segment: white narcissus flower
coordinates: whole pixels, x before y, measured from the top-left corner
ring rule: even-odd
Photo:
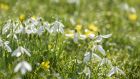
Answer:
[[[107,74],[110,78],[113,74],[117,73],[121,73],[119,74],[125,75],[125,73],[120,69],[116,66],[114,67],[112,67],[112,68],[108,74]]]
[[[23,62],[18,63],[14,69],[14,72],[18,72],[20,70],[23,75],[28,71],[31,71],[32,69],[31,65],[27,62],[25,61],[21,61]]]
[[[31,56],[31,54],[24,48],[20,46],[14,51],[13,50],[12,56],[16,56],[17,57],[21,56],[21,54],[25,54],[24,53],[28,55],[29,56]]]

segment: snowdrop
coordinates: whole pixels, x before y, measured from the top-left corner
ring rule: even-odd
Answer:
[[[20,70],[22,75],[24,75],[27,71],[31,71],[32,69],[31,65],[27,62],[25,61],[21,61],[23,62],[18,63],[14,69],[14,72],[18,72]]]
[[[85,67],[83,71],[83,73],[87,76],[85,77],[89,77],[87,78],[90,79],[91,73],[91,71],[89,67],[85,66]]]
[[[0,39],[0,46],[4,48],[9,52],[12,52],[12,50],[8,44],[9,44],[9,41],[5,41],[4,43],[4,41]]]
[[[108,38],[112,36],[112,34],[108,34],[106,35],[100,35],[96,36],[96,38],[95,42],[102,42],[103,37],[104,38]]]
[[[84,57],[83,62],[86,63],[92,58],[90,57],[92,57],[90,52],[86,52],[84,55]]]
[[[9,31],[12,26],[12,21],[10,20],[9,19],[3,27],[2,30],[2,34],[6,34],[8,31],[9,33]]]
[[[107,74],[110,78],[113,74],[117,73],[121,73],[119,74],[125,75],[125,73],[120,69],[116,66],[114,67],[112,67],[112,68],[108,74]]]
[[[103,45],[96,45],[96,48],[101,54],[105,56],[106,55],[105,51],[102,46]]]
[[[53,22],[50,26],[51,26],[50,31],[52,33],[57,33],[55,32],[60,33],[58,32],[63,33],[64,33],[64,28],[63,30],[64,25],[60,22],[58,21]]]
[[[78,42],[78,34],[75,30],[74,35],[73,41],[76,42],[74,43]]]
[[[103,58],[99,64],[98,66],[101,66],[105,64],[108,65],[112,67],[112,65],[111,61],[107,58]]]
[[[29,56],[31,56],[31,54],[24,48],[20,46],[15,50],[13,51],[12,56],[16,56],[17,57],[21,56],[21,54],[25,54],[24,53],[28,55]]]

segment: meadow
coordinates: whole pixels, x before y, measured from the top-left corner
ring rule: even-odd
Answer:
[[[0,79],[139,79],[140,77],[140,21],[139,17],[140,11],[140,0],[0,0]]]

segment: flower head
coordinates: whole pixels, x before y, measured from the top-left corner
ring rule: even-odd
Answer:
[[[18,72],[20,70],[23,75],[28,71],[31,71],[32,69],[31,65],[27,62],[25,61],[21,61],[23,62],[18,63],[14,69],[14,72]]]
[[[50,62],[48,61],[43,62],[41,63],[41,67],[44,69],[49,69],[50,68],[50,64],[49,66]]]

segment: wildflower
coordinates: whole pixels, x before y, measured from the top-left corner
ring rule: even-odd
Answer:
[[[121,73],[119,74],[125,75],[125,73],[120,69],[116,66],[114,67],[113,67],[107,75],[110,77],[114,74],[117,73]]]
[[[82,28],[82,25],[78,24],[77,26],[76,24],[75,30],[76,28],[77,32],[80,32]]]
[[[21,54],[25,54],[24,53],[28,55],[29,56],[31,56],[31,54],[24,48],[20,46],[14,51],[13,50],[12,56],[16,56],[17,57],[21,56]]]
[[[75,29],[73,41],[76,43],[77,41],[78,43],[78,34],[76,30]]]
[[[85,77],[89,77],[87,78],[90,79],[91,73],[90,68],[86,66],[85,67],[83,71],[83,73],[87,76]]]
[[[94,32],[97,32],[98,30],[98,28],[93,24],[89,24],[88,27],[88,29]]]
[[[23,62],[18,63],[14,69],[14,72],[18,72],[20,70],[23,75],[28,71],[31,71],[32,69],[31,65],[27,62],[25,61],[21,61]]]
[[[83,62],[86,63],[92,58],[90,57],[92,57],[90,52],[86,52],[84,55],[84,57]]]
[[[106,55],[105,51],[102,46],[103,45],[96,45],[96,49],[99,51],[101,51],[99,52],[105,56]]]
[[[0,10],[5,10],[6,12],[9,8],[9,5],[2,3],[0,3]]]
[[[63,27],[65,26],[61,23],[62,22],[56,21],[51,24],[50,32],[53,33],[57,33],[55,32],[60,33],[58,32],[63,33],[64,33]]]
[[[128,19],[132,22],[135,22],[137,20],[137,16],[136,13],[131,13],[128,15]]]
[[[112,68],[112,64],[111,61],[107,58],[103,58],[98,66],[101,66],[105,64],[111,66]]]
[[[108,38],[112,36],[112,34],[109,34],[105,35],[100,35],[96,36],[96,38],[95,42],[101,42],[103,38]]]
[[[25,19],[25,15],[23,14],[22,13],[19,17],[20,22],[23,22]]]
[[[50,63],[49,61],[46,61],[41,63],[41,67],[47,70],[48,69],[50,68],[49,62]]]
[[[4,43],[4,41],[0,39],[0,46],[1,46],[7,50],[8,52],[12,52],[12,50],[8,44],[9,44],[9,41],[5,41]]]
[[[10,28],[14,25],[12,25],[12,21],[10,20],[9,19],[6,23],[6,25],[5,23],[2,29],[2,34],[7,34],[5,33],[9,32]]]

